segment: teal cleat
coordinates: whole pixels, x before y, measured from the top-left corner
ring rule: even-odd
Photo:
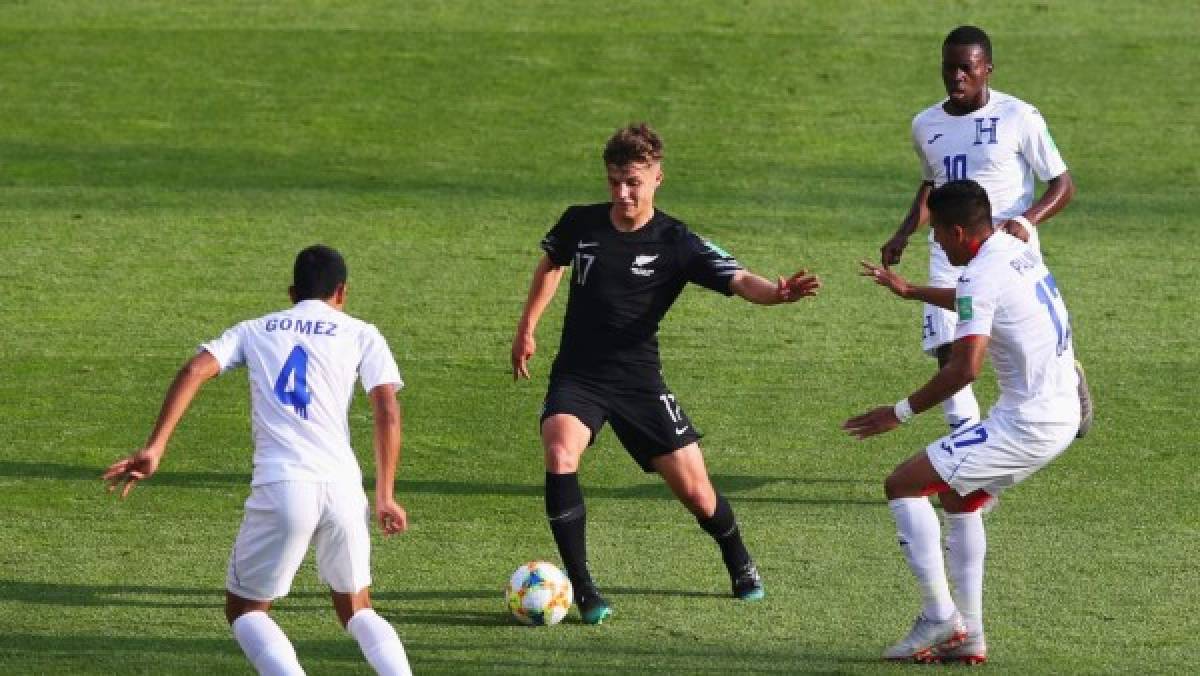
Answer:
[[[599,593],[596,589],[592,588],[579,594],[577,602],[582,620],[585,624],[594,625],[599,625],[612,616],[613,612],[611,605]]]
[[[732,578],[732,587],[734,598],[745,601],[755,601],[763,599],[765,595],[762,579],[755,564],[751,562],[742,566]]]

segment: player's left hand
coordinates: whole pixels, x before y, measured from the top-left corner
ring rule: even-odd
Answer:
[[[912,287],[905,278],[887,268],[875,265],[865,260],[859,260],[862,267],[861,275],[872,279],[878,284],[888,289],[901,298],[907,299]]]
[[[163,455],[155,449],[145,448],[116,462],[109,466],[102,476],[102,480],[107,483],[107,491],[111,493],[124,481],[120,496],[124,500],[130,493],[138,482],[149,477],[155,473]]]
[[[805,297],[816,296],[821,286],[819,278],[814,274],[809,274],[807,270],[802,270],[787,278],[779,277],[777,283],[777,294],[780,302],[794,302]]]
[[[385,534],[389,536],[402,533],[408,528],[407,515],[405,509],[393,500],[376,500],[376,515]]]
[[[846,431],[852,436],[860,440],[895,429],[901,423],[896,417],[893,406],[881,406],[858,416],[849,419],[842,424],[842,429]]]
[[[1028,242],[1030,234],[1022,224],[1017,221],[1009,219],[1000,224],[999,229],[1019,239],[1024,242]]]

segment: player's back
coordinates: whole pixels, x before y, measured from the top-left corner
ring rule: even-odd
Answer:
[[[350,443],[347,412],[360,371],[365,390],[384,383],[402,384],[388,345],[375,327],[342,312],[320,300],[304,300],[285,310],[240,323],[216,340],[202,346],[219,360],[223,371],[241,365],[247,366],[251,391],[252,423],[255,444],[253,484],[257,485],[282,480],[342,481],[361,482],[361,473]]]
[[[1003,413],[1015,419],[1031,422],[1078,422],[1080,412],[1069,315],[1056,283],[1037,250],[1009,235],[998,231],[989,237],[975,258],[965,267],[956,292],[959,314],[958,337],[974,332],[990,335],[989,354],[996,372],[1001,395],[992,413]],[[990,331],[983,326],[990,322]]]

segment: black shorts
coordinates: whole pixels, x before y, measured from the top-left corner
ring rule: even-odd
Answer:
[[[699,440],[703,435],[697,430],[665,384],[659,379],[636,383],[603,383],[571,376],[556,376],[551,379],[541,415],[541,421],[555,414],[569,414],[579,419],[591,431],[590,446],[605,423],[609,422],[620,443],[645,472],[655,472],[652,462],[653,457],[670,454]]]

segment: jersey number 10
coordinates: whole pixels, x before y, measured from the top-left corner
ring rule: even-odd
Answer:
[[[297,414],[302,418],[307,419],[307,406],[312,399],[307,384],[307,375],[308,355],[302,346],[297,345],[293,349],[284,363],[274,385],[274,392],[277,398],[282,404],[292,406]]]
[[[943,160],[947,181],[952,181],[967,179],[967,154],[945,155]]]

